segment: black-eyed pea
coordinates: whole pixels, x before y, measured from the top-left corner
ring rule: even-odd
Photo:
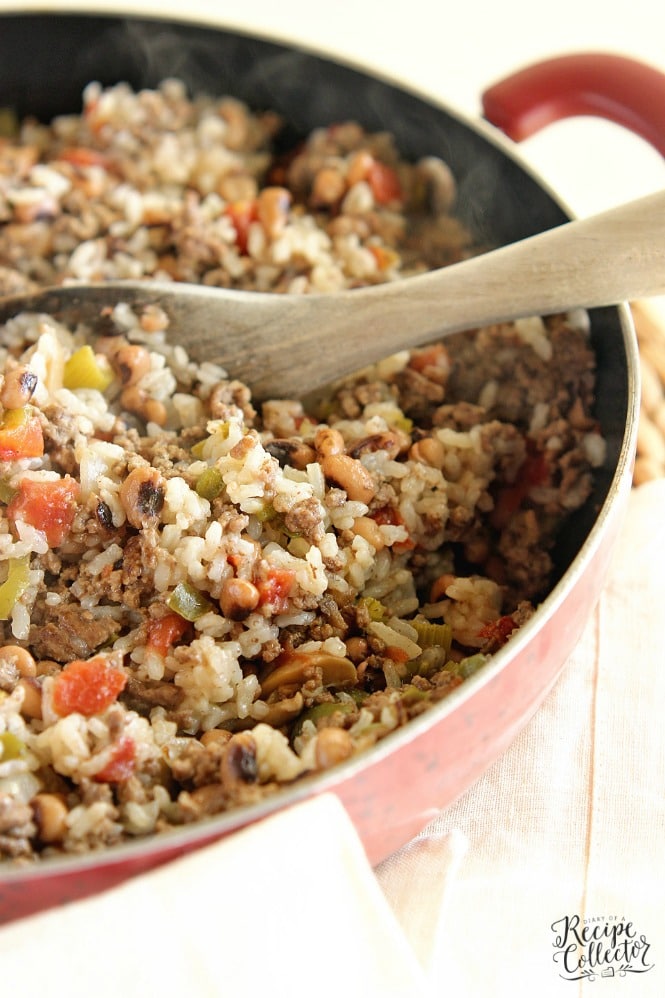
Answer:
[[[34,393],[38,380],[37,375],[24,366],[12,368],[8,367],[5,372],[4,381],[0,390],[0,402],[5,409],[19,409],[28,404]]]
[[[322,469],[326,478],[334,483],[344,490],[351,501],[357,501],[369,504],[376,493],[376,487],[375,482],[371,474],[360,461],[342,453],[334,453],[325,456],[321,462]]]
[[[353,747],[351,736],[345,729],[331,726],[322,729],[317,733],[315,752],[316,765],[320,769],[327,769],[347,759],[352,755]]]
[[[262,190],[257,199],[257,209],[258,219],[268,235],[274,238],[281,232],[288,218],[288,213],[291,202],[291,193],[285,188],[273,185]]]
[[[265,446],[267,451],[277,460],[281,467],[288,465],[299,470],[305,470],[308,464],[314,463],[316,459],[315,451],[310,445],[299,439],[295,438],[278,438],[268,442]]]
[[[430,602],[435,603],[446,598],[446,589],[455,581],[456,577],[453,573],[443,573],[432,584],[430,592]]]
[[[201,736],[199,741],[207,748],[208,748],[214,745],[224,745],[231,739],[231,732],[225,729],[214,728],[204,732]]]
[[[256,586],[248,580],[231,577],[224,582],[219,600],[222,612],[229,620],[238,621],[245,620],[258,606],[260,594]]]
[[[368,656],[368,647],[367,640],[360,636],[354,636],[346,640],[345,645],[348,658],[355,664],[362,662]]]
[[[258,778],[258,764],[256,752],[256,743],[250,731],[242,731],[233,734],[226,745],[220,764],[220,781],[227,791],[231,791],[239,785],[255,783]]]
[[[342,198],[346,190],[346,180],[338,168],[331,167],[324,167],[317,172],[314,178],[311,194],[311,203],[315,205],[326,206],[334,204]]]
[[[445,452],[443,444],[436,438],[427,436],[417,441],[411,446],[409,453],[409,458],[413,460],[421,462],[438,469],[442,468],[445,460]]]
[[[151,367],[150,354],[145,347],[135,344],[125,343],[113,354],[113,365],[121,382],[126,386],[135,385],[143,376],[149,372]]]
[[[380,433],[374,434],[355,443],[348,452],[353,458],[360,458],[364,454],[385,451],[390,459],[394,459],[409,448],[410,440],[409,436],[400,430],[387,430]]]
[[[353,532],[357,535],[361,536],[365,541],[374,547],[377,552],[381,550],[385,547],[385,542],[379,526],[375,520],[370,517],[357,517],[353,522]]]
[[[164,504],[166,483],[160,473],[147,465],[133,469],[122,483],[119,492],[119,497],[129,523],[138,529],[157,520]]]
[[[150,396],[133,384],[124,388],[120,396],[120,404],[129,411],[139,416],[146,422],[152,422],[159,426],[165,426],[167,419],[167,410],[162,402]]]
[[[141,314],[139,322],[141,327],[144,331],[149,333],[158,332],[166,329],[169,323],[169,319],[165,310],[156,304],[146,305]]]
[[[346,177],[348,185],[352,186],[357,183],[366,179],[374,163],[374,158],[370,152],[366,150],[360,150],[355,152],[349,157]]]
[[[31,800],[30,804],[41,841],[48,844],[62,841],[67,831],[67,819],[68,810],[63,798],[59,795],[51,793],[39,793]]]
[[[345,454],[345,442],[341,433],[332,427],[319,427],[315,433],[314,444],[317,454],[322,458],[332,455]]]
[[[19,677],[34,677],[38,674],[35,660],[28,650],[18,645],[7,645],[0,648],[0,662],[14,665]]]
[[[24,718],[42,720],[42,691],[40,683],[35,679],[31,677],[23,677],[18,682],[17,687],[23,689],[23,701],[21,707],[21,714]]]

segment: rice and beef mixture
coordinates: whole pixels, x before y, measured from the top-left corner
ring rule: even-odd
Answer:
[[[18,862],[99,848],[164,830],[260,799],[301,778],[352,757],[446,696],[481,666],[529,616],[550,585],[552,547],[569,514],[585,501],[604,446],[593,417],[594,360],[583,315],[539,318],[473,331],[423,349],[390,357],[332,389],[314,411],[295,399],[253,403],[249,389],[218,368],[190,360],[159,307],[134,311],[123,305],[105,311],[95,329],[67,328],[45,316],[22,314],[2,327],[0,344],[0,857]],[[440,159],[403,163],[388,135],[367,135],[353,122],[318,131],[287,157],[269,152],[280,125],[273,114],[253,114],[235,100],[189,100],[180,84],[170,81],[156,92],[87,88],[82,115],[59,119],[49,127],[29,121],[0,143],[0,260],[6,286],[149,276],[292,293],[354,287],[449,262],[470,252],[470,240],[452,216],[455,183]]]

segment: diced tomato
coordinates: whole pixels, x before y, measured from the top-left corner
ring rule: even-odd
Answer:
[[[258,210],[256,200],[244,200],[234,202],[230,204],[225,208],[225,212],[231,220],[236,232],[236,243],[240,252],[243,254],[247,253],[249,230],[251,224],[258,219]]]
[[[151,620],[147,627],[148,636],[147,641],[147,647],[161,655],[165,656],[170,647],[183,636],[189,627],[189,622],[180,615],[172,612],[159,619]]]
[[[65,148],[59,152],[57,157],[59,160],[67,162],[74,166],[83,168],[87,167],[96,166],[108,169],[109,165],[109,159],[104,153],[84,147],[75,146]]]
[[[406,650],[398,646],[391,645],[386,647],[386,656],[396,663],[403,663],[409,660],[409,655]]]
[[[94,778],[96,782],[118,783],[126,780],[133,774],[136,763],[136,744],[130,736],[122,736],[115,746],[114,751],[109,761],[103,769],[96,774]]]
[[[393,250],[376,244],[371,244],[367,247],[372,254],[376,262],[379,271],[386,271],[391,267],[395,266],[399,261],[399,254]]]
[[[19,485],[17,494],[7,507],[7,515],[12,521],[21,520],[44,533],[50,547],[58,547],[69,533],[76,512],[80,488],[75,480],[67,476],[61,479],[49,481],[22,480]]]
[[[44,440],[40,421],[38,416],[28,407],[6,410],[0,424],[0,461],[8,461],[32,457],[41,457],[44,452]]]
[[[370,515],[378,525],[406,526],[399,512],[393,507],[389,506],[385,506],[373,511]],[[410,536],[406,540],[397,542],[392,545],[392,550],[396,553],[404,553],[414,549],[416,545]]]
[[[403,523],[401,516],[397,510],[394,507],[386,505],[372,512],[371,517],[380,525],[399,525]]]
[[[530,448],[527,452],[527,456],[514,483],[500,490],[495,499],[495,506],[490,516],[490,520],[493,526],[499,529],[506,525],[512,516],[520,507],[523,501],[533,487],[544,484],[548,480],[549,470],[545,455],[541,452]]]
[[[74,713],[92,716],[106,710],[117,698],[126,685],[127,677],[123,670],[111,664],[105,657],[97,656],[88,660],[75,660],[67,664],[55,678],[53,686],[53,707],[57,714],[64,716]]]
[[[403,196],[400,181],[395,170],[378,160],[374,160],[368,171],[367,180],[377,203],[385,205],[395,201],[401,201]]]
[[[492,622],[486,624],[478,631],[480,638],[490,639],[499,647],[506,643],[506,641],[517,625],[511,615],[505,615]]]
[[[445,347],[442,343],[436,343],[424,348],[414,351],[410,358],[408,367],[420,373],[424,372],[427,368],[438,367],[449,367],[449,360],[448,353]]]
[[[260,595],[259,600],[259,606],[268,608],[275,613],[284,613],[288,608],[288,599],[295,580],[295,575],[293,571],[286,569],[271,569],[265,578],[255,582]]]

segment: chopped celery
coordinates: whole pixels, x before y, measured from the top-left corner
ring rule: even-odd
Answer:
[[[198,478],[195,484],[195,489],[198,495],[210,501],[218,497],[222,491],[224,483],[222,475],[219,469],[215,467],[210,467],[203,472]]]
[[[450,650],[452,639],[452,629],[449,625],[444,623],[440,624],[420,619],[409,620],[409,624],[418,632],[418,644],[423,648],[441,647],[445,649],[447,654]]]
[[[192,445],[191,450],[192,456],[200,460],[203,456],[204,447],[207,443],[209,438],[205,438]]]
[[[390,424],[397,429],[402,431],[407,434],[411,433],[413,429],[413,421],[401,413],[394,419],[390,419]]]
[[[216,437],[221,440],[225,440],[229,437],[230,427],[229,422],[221,422],[216,425],[212,434],[199,441],[192,445],[190,449],[193,456],[198,459],[206,458],[206,450],[207,446],[212,439]]]
[[[90,345],[86,344],[74,352],[64,364],[63,383],[65,388],[72,390],[83,388],[96,389],[102,392],[110,385],[114,377],[112,370],[104,358],[97,356]]]
[[[372,597],[364,597],[360,599],[360,604],[365,607],[369,615],[371,621],[376,622],[382,622],[386,615],[386,609],[382,603],[377,599]]]
[[[267,503],[260,509],[256,510],[253,514],[257,520],[261,523],[267,522],[274,519],[276,515],[274,508],[271,503]]]
[[[10,559],[8,574],[5,582],[0,585],[0,620],[8,620],[15,605],[29,586],[30,556],[26,555],[22,557]]]
[[[481,668],[488,660],[489,656],[481,653],[477,653],[463,659],[459,662],[449,662],[445,667],[447,671],[463,679],[467,679]]]
[[[429,699],[429,694],[428,692],[410,684],[407,684],[403,686],[400,697],[401,701],[407,705]]]
[[[19,758],[23,753],[25,749],[25,744],[19,737],[8,731],[0,734],[0,761],[7,761]]]
[[[349,713],[355,709],[355,704],[348,701],[331,701],[320,703],[312,706],[300,714],[294,728],[293,735],[296,736],[302,731],[303,724],[307,721],[312,721],[315,725],[319,719],[330,717],[336,713],[340,713],[344,714]]]
[[[5,481],[0,479],[0,502],[7,504],[16,496],[17,492]]]
[[[202,594],[191,585],[185,582],[177,585],[169,597],[168,604],[169,608],[188,621],[194,621],[206,613],[213,609],[213,605],[207,597]]]

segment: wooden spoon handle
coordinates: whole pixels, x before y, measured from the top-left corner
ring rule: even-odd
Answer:
[[[245,362],[240,354],[234,360],[260,396],[278,387],[287,394],[306,385],[313,388],[396,351],[415,346],[461,330],[532,315],[545,315],[580,307],[595,307],[665,293],[665,192],[660,192],[589,218],[572,222],[455,265],[394,283],[327,296],[280,297],[280,305],[273,316],[267,306],[262,326],[249,330],[245,327],[240,338],[249,354]],[[260,375],[261,355],[267,341],[272,360]],[[239,306],[237,313],[241,324],[247,320]]]

